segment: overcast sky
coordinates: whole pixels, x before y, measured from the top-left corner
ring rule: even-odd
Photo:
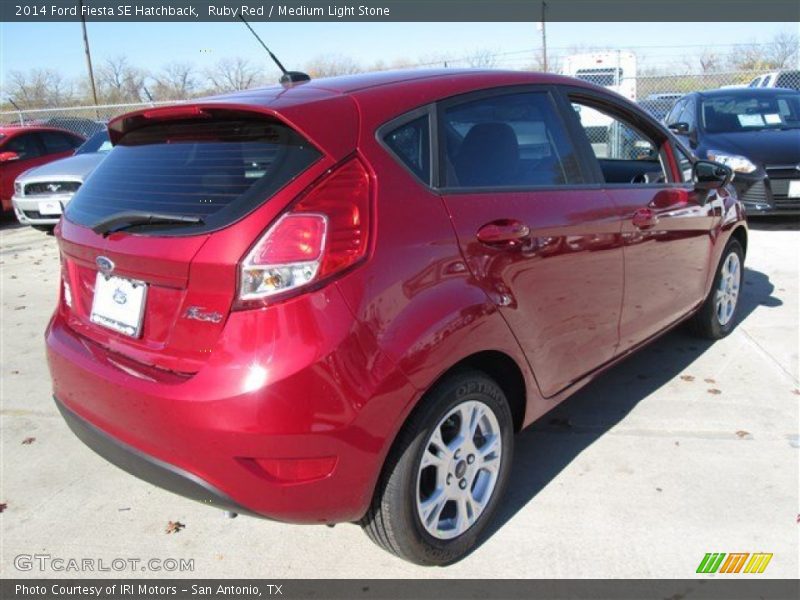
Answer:
[[[502,66],[521,66],[532,61],[523,51],[540,48],[540,34],[535,23],[252,23],[256,30],[288,68],[301,68],[305,62],[322,55],[343,55],[367,65],[381,59],[388,63],[403,58],[418,62],[434,55],[448,54],[453,58],[467,56],[479,48],[501,53],[517,53],[504,57]],[[241,23],[88,23],[89,35],[95,63],[100,64],[106,56],[127,55],[132,64],[155,71],[169,61],[190,61],[202,69],[225,57],[242,56],[256,61],[267,61],[263,51]],[[730,49],[731,44],[747,42],[765,42],[781,31],[797,33],[797,23],[721,23],[550,23],[547,28],[548,46],[555,52],[576,45],[634,49],[640,57],[640,64],[659,66],[676,61],[683,55],[702,51],[703,46]],[[59,69],[67,77],[84,76],[85,68],[80,23],[1,23],[0,28],[0,77],[5,78],[9,71],[43,67]]]

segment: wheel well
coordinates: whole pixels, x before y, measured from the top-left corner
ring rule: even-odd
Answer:
[[[506,354],[498,351],[482,351],[463,359],[451,367],[442,377],[446,376],[453,371],[466,368],[482,371],[492,378],[502,389],[508,401],[514,423],[515,431],[521,431],[524,420],[526,404],[526,387],[523,374],[515,360]]]
[[[739,226],[732,232],[731,237],[735,239],[740,243],[746,256],[747,248],[747,233],[745,227]]]

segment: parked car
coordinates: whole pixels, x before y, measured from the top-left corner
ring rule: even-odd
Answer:
[[[666,119],[669,126],[698,156],[726,164],[735,171],[733,184],[749,215],[768,214],[800,215],[800,92],[774,88],[740,88],[692,93],[677,103]]]
[[[58,222],[65,206],[88,176],[112,148],[108,133],[104,130],[95,134],[78,148],[73,155],[26,171],[15,180],[12,204],[18,221],[44,231],[50,231]]]
[[[765,74],[754,78],[748,85],[748,87],[770,87],[800,90],[800,70],[784,70]]]
[[[3,211],[12,211],[11,200],[14,188],[13,184],[17,176],[28,169],[45,164],[70,155],[84,142],[84,138],[66,130],[44,127],[25,126],[19,127],[8,126],[0,128],[0,201]]]
[[[579,80],[548,74],[447,69],[357,75],[249,91],[127,114],[108,124],[114,149],[78,191],[56,229],[62,260],[61,295],[45,336],[56,405],[76,435],[111,462],[152,483],[230,511],[304,523],[359,522],[376,544],[420,564],[447,564],[465,555],[485,531],[509,481],[515,434],[624,357],[686,319],[706,338],[721,338],[734,328],[747,240],[746,224],[725,166],[688,157],[664,127],[620,95]],[[601,110],[612,121],[639,131],[636,160],[619,155],[611,144],[598,159],[571,104]]]

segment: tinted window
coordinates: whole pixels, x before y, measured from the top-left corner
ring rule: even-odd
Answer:
[[[674,105],[665,119],[666,124],[673,124],[679,122],[679,117],[687,101],[688,100],[681,100]]]
[[[105,153],[110,151],[112,147],[109,137],[108,132],[104,130],[95,134],[83,143],[75,152],[76,154],[97,153],[95,152]]]
[[[69,152],[79,145],[80,145],[80,141],[76,142],[76,138],[57,132],[44,131],[39,134],[44,145],[46,154]]]
[[[384,140],[387,145],[399,159],[421,179],[426,183],[430,183],[430,150],[428,116],[423,116],[397,128],[385,136]]]
[[[184,233],[224,226],[258,206],[317,159],[321,155],[292,129],[272,121],[248,119],[165,122],[132,131],[123,137],[83,185],[68,206],[66,215],[70,220],[88,226],[121,211],[142,211],[202,217],[206,225],[179,229]]]
[[[693,97],[686,102],[684,109],[681,113],[678,120],[685,123],[689,124],[690,129],[694,129],[696,121],[696,114],[695,101]]]
[[[3,148],[3,152],[14,152],[18,154],[20,160],[31,159],[42,155],[42,151],[36,135],[32,133],[15,136],[9,140]]]
[[[455,105],[444,110],[445,179],[447,187],[476,187],[558,185],[582,182],[575,150],[547,93],[523,93],[491,97]]]

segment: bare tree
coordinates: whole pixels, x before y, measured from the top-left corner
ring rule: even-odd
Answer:
[[[197,79],[195,66],[191,63],[174,62],[165,65],[159,73],[153,76],[155,83],[154,89],[155,99],[160,100],[178,100],[190,98],[198,92],[199,83]]]
[[[140,102],[145,98],[144,89],[147,73],[140,68],[130,65],[126,56],[121,55],[111,58],[107,58],[96,72],[96,78],[98,89],[98,94],[106,103],[125,103]]]
[[[465,59],[469,67],[474,68],[494,68],[497,64],[496,53],[487,49],[479,49]]]
[[[74,86],[57,71],[52,69],[34,69],[26,73],[19,71],[10,72],[7,85],[7,93],[18,104],[24,108],[37,108],[69,105],[75,102]]]
[[[697,58],[697,60],[700,64],[700,72],[704,75],[720,70],[722,66],[723,60],[719,53],[713,51],[703,47],[703,50]]]
[[[306,63],[305,68],[306,72],[313,78],[321,78],[359,73],[364,69],[355,61],[349,57],[338,55],[333,56],[319,56]]]
[[[796,33],[781,32],[774,37],[772,41],[768,46],[766,51],[768,60],[777,68],[789,68],[797,66],[799,58],[800,44],[800,39]]]
[[[731,53],[730,60],[732,67],[739,70],[754,71],[776,69],[791,67],[797,64],[799,56],[799,47],[800,41],[797,34],[782,32],[774,37],[769,43],[763,44],[753,42],[738,47]]]
[[[543,50],[539,49],[533,52],[534,54],[532,62],[526,64],[523,68],[525,70],[543,72],[545,71],[545,63]],[[558,73],[561,69],[561,58],[558,54],[548,53],[547,60],[547,71],[553,73]]]
[[[234,58],[225,58],[220,60],[211,70],[207,71],[207,76],[214,92],[222,92],[242,90],[251,88],[263,82],[263,78],[260,69],[252,64],[246,59],[239,57]]]

